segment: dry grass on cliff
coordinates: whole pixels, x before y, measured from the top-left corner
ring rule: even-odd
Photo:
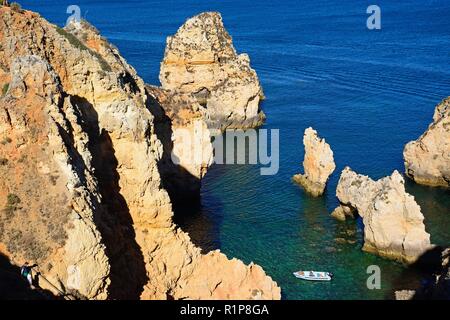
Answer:
[[[28,176],[27,181],[18,185],[13,183],[9,184],[16,188],[15,193],[9,193],[3,201],[5,204],[0,215],[0,242],[5,243],[9,252],[15,255],[20,254],[24,259],[37,262],[43,261],[52,250],[52,248],[63,246],[67,237],[65,229],[70,211],[67,205],[67,198],[61,193],[53,194],[41,191],[44,189],[43,181],[46,185],[45,188],[48,192],[58,183],[49,181],[45,182],[38,178],[34,179]]]
[[[40,125],[40,119],[32,117],[28,113],[28,121],[25,135],[11,131],[0,140],[0,243],[4,244],[8,252],[16,259],[40,263],[45,262],[46,257],[56,249],[64,246],[67,236],[65,228],[68,227],[68,218],[71,211],[69,205],[70,199],[65,186],[66,181],[60,177],[59,167],[48,159],[48,152],[45,148],[47,136],[45,126]],[[14,108],[14,112],[20,112],[18,108]]]
[[[21,10],[21,6],[20,4],[16,2],[12,2],[10,5],[10,6],[13,11],[20,12]]]
[[[76,36],[60,27],[56,27],[56,31],[61,35],[67,39],[71,45],[80,50],[89,52],[92,55],[96,57],[99,62],[101,67],[104,72],[111,72],[112,70],[111,66],[109,65],[101,55],[94,51],[89,48],[76,37]]]
[[[2,88],[2,96],[5,96],[9,88],[9,83],[5,83]]]

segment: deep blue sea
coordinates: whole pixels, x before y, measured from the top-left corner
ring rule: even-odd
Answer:
[[[268,117],[264,129],[280,129],[280,170],[276,176],[261,176],[257,165],[215,166],[207,173],[202,189],[202,209],[176,217],[179,223],[204,250],[219,248],[228,256],[260,264],[281,287],[284,299],[379,299],[392,298],[393,289],[413,287],[419,284],[420,274],[399,264],[362,252],[362,229],[356,222],[339,223],[328,215],[337,205],[335,189],[341,171],[347,164],[356,171],[376,179],[391,174],[393,170],[404,171],[402,152],[404,145],[424,132],[431,121],[435,105],[450,93],[450,4],[448,0],[376,1],[381,10],[381,30],[368,30],[366,26],[366,9],[373,1],[318,0],[314,1],[228,0],[93,1],[77,1],[83,16],[98,28],[102,34],[118,47],[122,54],[148,83],[158,84],[159,64],[163,56],[166,37],[174,33],[187,18],[203,11],[219,11],[238,51],[248,53],[259,76],[267,98],[261,106]],[[307,126],[313,126],[330,144],[334,151],[337,168],[323,197],[313,198],[291,183],[291,176],[301,171],[303,156],[302,135]],[[419,186],[407,180],[407,188],[421,206],[433,244],[450,245],[450,192],[444,189]],[[66,9],[73,1],[30,1],[20,1],[24,8],[40,12],[47,19],[62,26],[67,18]],[[304,282],[293,277],[292,272],[301,269],[331,271],[336,275],[330,283]],[[369,290],[366,285],[368,265],[378,265],[381,269],[381,290]],[[346,238],[350,243],[341,244],[335,238]]]

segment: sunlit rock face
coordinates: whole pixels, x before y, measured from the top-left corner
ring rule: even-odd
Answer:
[[[149,94],[143,81],[121,56],[117,49],[100,36],[97,30],[85,22],[73,22],[63,29],[49,23],[37,14],[29,11],[13,11],[7,7],[0,7],[0,86],[6,90],[0,98],[0,206],[0,252],[19,265],[27,261],[31,264],[37,263],[46,281],[40,281],[41,286],[57,295],[62,293],[89,299],[154,299],[181,298],[280,299],[280,287],[258,266],[229,258],[217,251],[203,254],[173,222],[172,202],[164,186],[159,164],[163,157],[164,146],[158,135]],[[179,125],[190,124],[189,114],[180,114]],[[191,166],[190,173],[202,175],[201,168]],[[184,149],[175,152],[182,158]]]
[[[305,155],[303,165],[305,174],[298,174],[293,176],[293,180],[297,183],[303,186],[306,191],[315,196],[319,196],[323,194],[329,177],[334,171],[336,167],[332,151],[329,144],[323,139],[318,136],[317,131],[310,127],[305,130],[303,140],[305,151]]]
[[[263,98],[263,92],[256,73],[250,66],[250,60],[247,54],[237,54],[232,42],[232,38],[224,28],[221,15],[216,12],[205,12],[189,19],[180,27],[175,35],[168,37],[165,52],[160,71],[160,81],[164,89],[179,91],[193,94],[200,104],[207,120],[209,128],[222,130],[226,128],[244,128],[255,127],[263,123],[264,115],[258,106]]]
[[[406,193],[402,176],[395,170],[391,176],[374,181],[367,176],[357,174],[347,166],[341,174],[336,193],[338,199],[344,207],[341,211],[356,213],[362,217],[364,225],[364,245],[363,250],[393,259],[408,263],[414,262],[425,252],[431,248],[430,241],[430,235],[425,231],[424,217],[419,206],[411,195]],[[346,207],[353,209],[349,211]]]
[[[410,142],[405,146],[403,154],[405,163],[406,174],[417,183],[432,186],[439,186],[450,187],[450,96],[436,106],[433,118],[433,122],[422,136],[416,140]]]

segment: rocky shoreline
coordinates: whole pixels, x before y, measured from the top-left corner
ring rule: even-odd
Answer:
[[[186,168],[172,176],[175,168],[167,166],[164,156],[168,149],[175,148],[177,156],[183,157],[183,147],[168,134],[178,126],[191,130],[192,118],[205,123],[217,115],[210,113],[205,116],[197,96],[185,98],[192,92],[171,88],[174,71],[167,56],[161,68],[165,85],[161,88],[148,87],[116,49],[86,22],[73,22],[63,29],[51,24],[34,12],[0,7],[0,83],[9,85],[0,99],[0,134],[4,142],[0,150],[0,157],[7,160],[1,168],[0,197],[7,200],[2,213],[0,251],[16,265],[27,261],[38,264],[43,277],[49,280],[39,285],[53,293],[92,299],[280,299],[280,288],[259,266],[228,258],[217,250],[203,255],[191,242],[188,235],[174,225],[171,196],[182,193],[186,185],[195,193],[209,163],[208,155],[202,164]],[[206,103],[211,106],[236,87],[240,90],[247,85],[253,86],[249,96],[244,97],[242,108],[226,126],[253,125],[252,117],[262,118],[258,103],[262,91],[245,56],[237,56],[232,49],[231,38],[227,37],[221,48],[211,47],[211,54],[226,50],[215,57],[221,60],[210,66],[229,74],[228,84],[213,82],[214,88]],[[219,14],[212,13],[193,18],[218,24],[219,37],[226,36]],[[241,83],[239,76],[240,68],[253,77],[249,83]],[[203,32],[201,27],[192,26],[188,32]],[[176,47],[174,39],[168,51]]]
[[[432,248],[430,242],[430,235],[425,231],[424,218],[419,207],[412,196],[406,193],[402,176],[396,171],[389,177],[374,181],[368,177],[356,173],[348,167],[342,171],[337,188],[336,195],[342,205],[334,211],[333,215],[338,215],[342,219],[346,216],[358,215],[362,217],[364,228],[364,243],[363,250],[406,263],[413,263],[423,254]]]

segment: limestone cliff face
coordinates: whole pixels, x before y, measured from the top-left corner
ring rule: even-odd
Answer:
[[[208,127],[222,130],[226,128],[245,128],[259,126],[265,118],[259,107],[263,94],[256,72],[250,67],[250,60],[247,54],[237,54],[232,42],[231,37],[225,29],[220,14],[216,12],[205,12],[189,19],[180,27],[175,35],[168,37],[166,48],[160,71],[160,80],[164,89],[180,91],[193,94],[203,107],[202,111],[205,115],[208,123]]]
[[[403,155],[404,155],[406,174],[417,183],[434,186],[439,186],[450,187],[450,96],[441,102],[436,108],[434,113],[433,122],[422,136],[418,140],[409,142],[405,147]]]
[[[408,263],[414,262],[422,254],[430,248],[430,235],[425,231],[424,218],[419,206],[414,200],[413,196],[409,195],[405,190],[403,177],[396,171],[390,176],[375,181],[366,176],[360,175],[354,172],[350,168],[346,167],[341,174],[336,193],[341,204],[354,210],[362,217],[364,225],[364,245],[363,250]]]
[[[323,194],[329,177],[334,171],[336,167],[334,160],[333,153],[329,145],[325,140],[317,136],[317,131],[310,127],[305,130],[304,135],[303,142],[305,149],[305,155],[303,165],[305,173],[294,175],[293,180],[304,187],[306,191],[315,196],[319,196]]]
[[[0,195],[5,208],[2,212],[0,250],[19,264],[26,261],[39,263],[43,275],[51,284],[41,281],[41,285],[57,294],[71,292],[92,299],[119,298],[268,298],[280,298],[280,289],[259,267],[232,260],[217,251],[203,256],[186,235],[172,223],[172,204],[162,181],[159,163],[163,157],[164,147],[157,134],[150,96],[142,80],[113,47],[90,24],[74,22],[63,30],[49,23],[35,13],[27,11],[15,12],[3,6],[0,10],[0,80],[7,91],[0,101],[0,131],[3,141],[0,147],[1,167]]]
[[[159,166],[163,179],[164,186],[173,201],[177,201],[185,203],[199,201],[201,181],[213,161],[213,149],[210,131],[201,111],[201,107],[192,95],[163,89],[153,86],[147,85],[150,108],[155,117],[155,127],[164,148],[163,157],[159,162]]]
[[[75,290],[82,296],[101,299],[107,297],[106,291],[109,284],[110,266],[100,234],[94,220],[99,208],[100,197],[96,183],[90,170],[91,157],[87,148],[90,139],[80,128],[80,110],[72,102],[72,97],[62,92],[60,83],[56,74],[48,63],[37,56],[26,55],[12,60],[10,67],[10,82],[8,91],[0,100],[0,131],[6,143],[0,149],[0,156],[8,162],[1,167],[1,176],[0,191],[2,199],[6,199],[1,216],[1,224],[0,241],[6,245],[6,251],[12,260],[18,263],[26,260],[38,263],[46,277],[54,286],[49,286],[48,282],[42,282],[41,286],[59,294],[58,290],[68,292]]]

